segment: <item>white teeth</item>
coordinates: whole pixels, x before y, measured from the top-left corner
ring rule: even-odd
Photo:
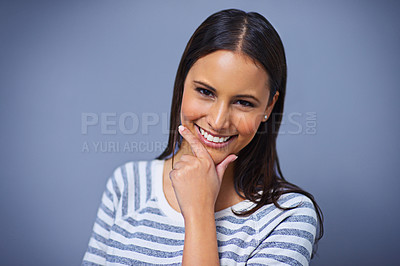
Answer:
[[[204,137],[205,138],[209,141],[216,143],[221,143],[226,141],[231,137],[218,137],[212,136],[212,135],[207,133],[206,131],[199,127],[200,131],[200,132]]]

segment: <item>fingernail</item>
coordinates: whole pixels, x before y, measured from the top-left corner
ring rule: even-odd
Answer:
[[[236,155],[235,154],[235,158],[232,160],[234,161],[239,157]]]
[[[179,125],[178,128],[179,131],[184,131],[185,128],[183,127],[185,126]]]

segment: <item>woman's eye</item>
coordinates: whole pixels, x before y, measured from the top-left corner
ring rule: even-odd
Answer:
[[[213,96],[213,92],[210,91],[210,90],[198,87],[198,88],[195,89],[201,94],[205,96]]]
[[[255,105],[250,102],[243,100],[239,100],[236,102],[240,105],[247,107],[255,107],[253,106]]]

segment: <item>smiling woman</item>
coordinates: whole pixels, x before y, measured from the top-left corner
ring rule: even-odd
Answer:
[[[283,111],[286,85],[286,62],[283,45],[277,33],[269,22],[258,13],[230,9],[214,13],[202,23],[190,39],[183,54],[176,76],[171,111],[170,134],[167,149],[154,161],[130,162],[117,168],[107,184],[93,229],[93,233],[82,265],[103,264],[218,265],[270,265],[275,264],[308,265],[313,253],[313,247],[322,236],[323,232],[321,212],[312,195],[285,180],[280,169],[276,148],[276,141]]]

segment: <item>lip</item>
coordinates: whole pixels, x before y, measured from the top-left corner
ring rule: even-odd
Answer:
[[[199,126],[195,124],[195,126],[198,137],[202,143],[206,146],[211,148],[220,149],[225,147],[229,145],[233,140],[237,138],[237,135],[231,136],[229,140],[225,142],[219,143],[215,143],[208,140],[201,134]],[[214,136],[220,137],[224,137],[225,136],[211,134]],[[206,132],[208,132],[207,130]]]

